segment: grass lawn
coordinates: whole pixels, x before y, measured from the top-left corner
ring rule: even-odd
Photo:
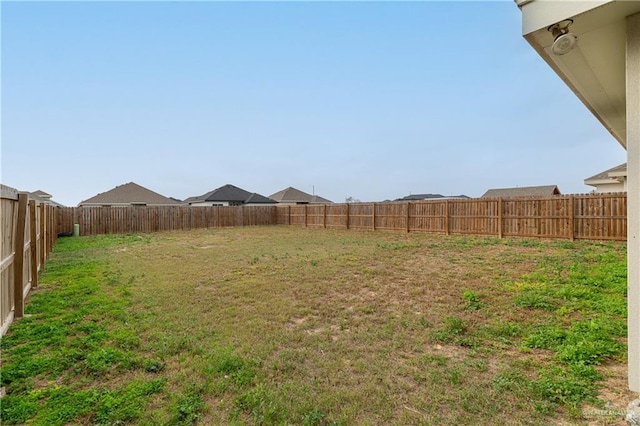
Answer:
[[[619,243],[551,241],[273,227],[254,227],[151,234],[139,236],[109,236],[60,239],[37,288],[28,299],[27,317],[13,324],[2,342],[2,382],[7,394],[0,402],[2,423],[43,425],[82,424],[204,425],[225,424],[385,425],[580,424],[623,424],[625,405],[635,398],[626,385],[626,246]]]

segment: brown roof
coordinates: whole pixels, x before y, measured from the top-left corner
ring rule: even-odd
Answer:
[[[317,195],[312,195],[292,187],[287,188],[282,190],[269,196],[272,199],[280,203],[298,203],[321,204],[329,204],[333,202]]]
[[[80,202],[78,206],[85,205],[127,205],[132,204],[155,205],[178,205],[178,202],[141,186],[133,182],[117,186],[110,190]]]
[[[509,188],[491,189],[481,196],[483,198],[503,198],[516,197],[539,196],[545,196],[560,195],[560,191],[556,185],[549,185],[545,186],[541,186],[521,187]]]

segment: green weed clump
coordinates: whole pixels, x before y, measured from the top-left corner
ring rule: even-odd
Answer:
[[[470,310],[479,310],[485,305],[481,301],[479,295],[474,292],[470,290],[464,290],[462,296],[465,303],[465,309]]]

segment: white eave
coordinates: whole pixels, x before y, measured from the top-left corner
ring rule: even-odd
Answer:
[[[514,0],[522,11],[523,36],[587,107],[622,145],[626,148],[626,107],[625,72],[626,17],[640,12],[640,1],[606,0],[580,1],[546,0]],[[550,49],[555,39],[548,28],[552,25],[567,19],[574,20],[568,29],[579,38],[577,44],[570,52],[560,56],[552,53]]]

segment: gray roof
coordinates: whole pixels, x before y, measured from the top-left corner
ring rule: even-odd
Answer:
[[[434,199],[468,199],[471,198],[465,195],[449,196],[444,196],[440,194],[432,194],[428,193],[426,194],[413,194],[394,200],[397,201],[418,201]]]
[[[36,190],[38,191],[31,192],[31,194],[39,197],[42,199],[48,199],[52,198],[52,195],[41,190]]]
[[[481,198],[503,198],[516,197],[539,196],[545,196],[560,195],[560,189],[555,185],[549,185],[545,186],[518,187],[512,188],[489,189]]]
[[[626,176],[627,174],[627,163],[624,163],[607,170],[597,174],[584,180],[585,184],[589,184],[589,182],[599,181],[618,180],[615,178]]]
[[[51,195],[42,191],[39,191],[41,190],[29,193],[29,198],[33,199],[39,202],[51,205],[57,207],[65,207],[65,206],[51,199]],[[43,194],[45,195],[40,195]]]
[[[251,204],[249,203],[255,204],[259,203],[264,204],[276,204],[275,200],[273,200],[269,198],[256,193],[252,193],[244,202],[246,204]]]
[[[256,193],[251,193],[245,190],[230,184],[227,184],[200,196],[190,197],[184,200],[184,203],[215,202],[236,202],[246,204],[248,203],[275,204],[276,201]]]
[[[417,201],[421,200],[434,199],[443,198],[444,196],[440,194],[436,194],[426,193],[424,194],[411,194],[407,196],[400,198],[399,198],[394,201]]]
[[[312,195],[292,187],[289,187],[284,189],[269,196],[269,198],[273,199],[279,203],[298,203],[302,204],[306,203],[311,204],[330,204],[334,202],[316,195]]]
[[[120,205],[135,204],[158,205],[179,205],[178,202],[141,186],[133,182],[117,186],[110,190],[80,202],[78,206],[85,205]]]

